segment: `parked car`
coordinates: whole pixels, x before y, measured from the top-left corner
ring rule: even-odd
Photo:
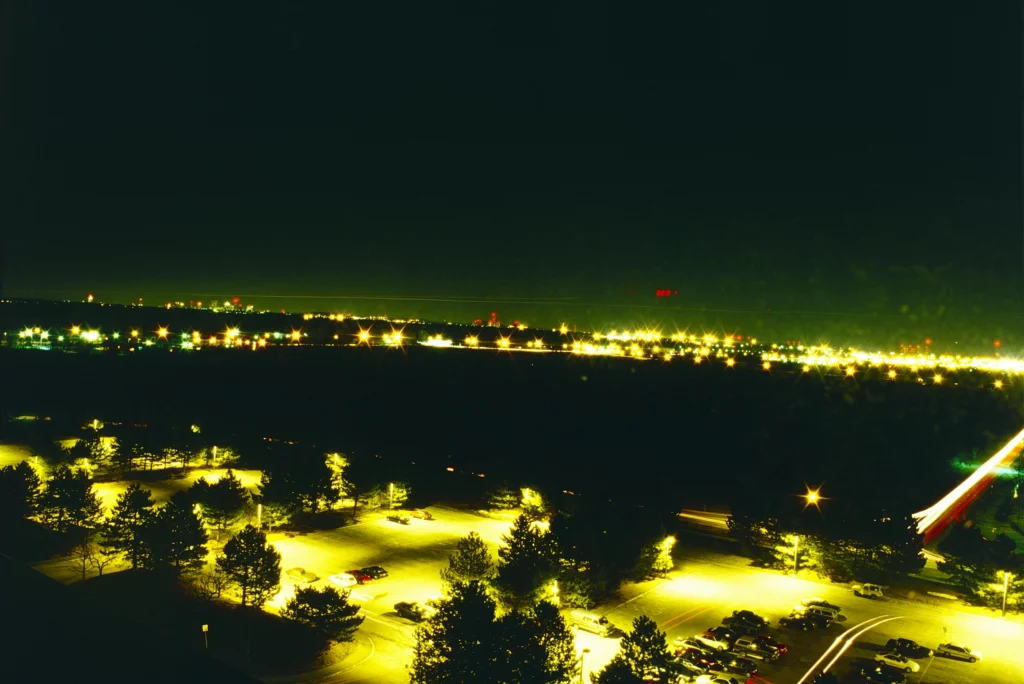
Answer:
[[[892,668],[915,673],[920,670],[920,665],[916,662],[898,653],[895,652],[891,653],[884,653],[878,654],[873,658],[878,663],[892,667]]]
[[[733,651],[741,654],[746,657],[758,660],[769,661],[773,661],[779,658],[781,654],[773,646],[767,645],[759,641],[753,637],[745,636],[738,639],[733,646]]]
[[[289,578],[298,583],[310,583],[314,582],[319,578],[315,574],[299,567],[289,569],[286,573]]]
[[[834,622],[834,617],[828,614],[823,614],[816,612],[808,612],[803,615],[814,624],[816,629],[825,629],[831,626]]]
[[[361,572],[376,580],[388,577],[388,572],[381,566],[374,565],[362,568]]]
[[[359,584],[365,584],[372,581],[374,578],[366,573],[361,569],[347,570],[347,574],[353,575]]]
[[[864,584],[855,584],[852,588],[853,592],[856,596],[870,598],[883,598],[883,589],[880,585],[874,584],[866,583]]]
[[[354,586],[359,583],[356,577],[346,572],[343,572],[332,575],[328,578],[330,582],[344,588]]]
[[[420,622],[426,619],[432,615],[434,611],[431,607],[422,605],[415,602],[399,602],[394,605],[395,610],[399,616],[410,620],[414,622]]]
[[[926,658],[934,656],[934,651],[923,646],[912,640],[901,638],[889,640],[886,645],[886,650],[891,652],[894,651],[909,658]]]
[[[713,634],[721,640],[725,641],[731,644],[740,635],[734,630],[725,626],[719,626],[706,630]]]
[[[906,684],[907,680],[905,672],[900,670],[896,670],[890,667],[881,665],[873,668],[862,668],[861,674],[867,682],[882,684]]]
[[[757,625],[762,629],[767,629],[770,625],[770,621],[763,617],[749,610],[742,610],[738,611],[733,611],[732,616]]]
[[[410,516],[403,514],[392,514],[387,516],[387,520],[400,524],[406,525],[410,525]]]
[[[728,649],[730,645],[728,641],[721,639],[710,630],[702,634],[694,635],[694,639],[705,646],[715,650],[716,651],[724,651]]]
[[[826,607],[813,605],[811,606],[797,605],[794,610],[795,613],[826,618],[830,621],[835,621],[839,615],[838,611]]]
[[[950,643],[938,644],[937,653],[940,655],[951,658],[963,660],[973,663],[982,660],[982,653],[974,650],[967,646]]]
[[[709,668],[697,662],[692,661],[686,658],[679,658],[675,661],[683,671],[684,676],[695,677],[706,673]]]
[[[783,617],[779,619],[779,625],[791,629],[806,631],[812,630],[818,628],[818,624],[808,616],[798,614]]]
[[[759,642],[776,649],[781,655],[785,655],[788,651],[788,645],[776,641],[774,638],[767,635],[759,635],[754,637]]]
[[[712,674],[707,674],[699,676],[696,680],[696,684],[743,684],[742,682],[734,677],[717,673]]]
[[[681,653],[689,649],[697,650],[706,653],[711,653],[715,650],[705,645],[697,640],[693,637],[677,637],[673,642],[673,646]]]
[[[415,510],[411,512],[411,516],[418,519],[425,520],[433,520],[433,516],[429,511],[420,509],[422,510]]]
[[[739,674],[749,678],[756,674],[758,670],[756,663],[735,653],[723,652],[714,656],[718,664],[711,669],[733,674]]]
[[[761,629],[761,625],[736,616],[728,616],[722,619],[722,625],[734,632],[737,636],[754,634]]]
[[[805,599],[800,604],[806,607],[816,606],[832,610],[837,614],[841,613],[841,607],[837,605],[828,602],[820,598],[815,597],[811,598]]]
[[[679,656],[680,659],[684,659],[691,663],[701,667],[706,671],[716,664],[712,654],[702,650],[692,649],[688,649]]]

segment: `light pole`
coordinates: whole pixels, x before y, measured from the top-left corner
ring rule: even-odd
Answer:
[[[389,492],[389,512],[393,510],[393,501],[394,487],[394,483],[390,483],[388,488]]]
[[[793,555],[794,561],[794,575],[796,575],[798,571],[798,555],[799,543],[800,539],[799,535],[794,535],[794,551]]]
[[[1001,617],[1005,617],[1006,608],[1006,604],[1008,589],[1008,584],[1011,573],[1004,571],[1004,581],[1002,602],[1002,606]]]
[[[204,647],[208,650],[208,631],[209,627],[207,623],[202,625],[202,630],[204,638]]]
[[[258,502],[257,507],[257,528],[262,530],[262,520],[263,504]]]
[[[586,655],[592,651],[588,648],[584,648],[581,653],[580,662],[580,680],[581,684],[583,684],[585,680],[584,677],[584,660]]]

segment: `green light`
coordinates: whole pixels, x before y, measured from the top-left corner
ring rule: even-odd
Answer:
[[[119,339],[119,335],[120,336],[118,332],[114,332],[112,335],[113,339]]]

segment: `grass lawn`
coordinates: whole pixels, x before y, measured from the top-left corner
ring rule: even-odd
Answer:
[[[236,605],[202,600],[193,596],[174,579],[142,571],[129,570],[99,577],[74,585],[76,589],[105,605],[115,614],[138,621],[152,628],[168,641],[184,648],[204,648],[202,625],[209,625],[208,639],[210,653],[231,665],[255,675],[294,672],[321,667],[321,652],[325,645],[324,641],[305,626],[263,611],[244,610]],[[328,653],[329,660],[335,660],[336,653]]]

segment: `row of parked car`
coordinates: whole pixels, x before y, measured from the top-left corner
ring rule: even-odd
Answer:
[[[930,658],[936,655],[974,663],[982,659],[982,654],[964,645],[949,643],[942,643],[934,650],[921,645],[911,639],[898,638],[887,641],[885,651],[874,656],[875,666],[862,668],[861,674],[867,682],[883,684],[906,684],[908,674],[919,672],[921,667],[917,660]]]
[[[330,582],[340,587],[345,588],[368,583],[372,581],[382,579],[388,576],[388,572],[381,566],[375,565],[359,569],[350,570],[332,575],[328,578]]]
[[[788,647],[764,633],[770,625],[768,620],[750,610],[739,610],[724,618],[721,625],[692,636],[677,638],[673,643],[676,650],[676,661],[690,676],[692,681],[711,684],[729,683],[735,681],[732,675],[750,678],[757,674],[760,663],[775,661],[788,652]]]

